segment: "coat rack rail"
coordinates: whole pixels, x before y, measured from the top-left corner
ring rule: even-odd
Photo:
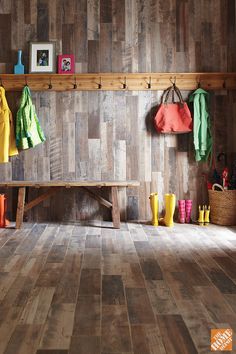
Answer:
[[[133,91],[154,90],[163,90],[170,86],[174,81],[181,90],[192,90],[198,87],[209,90],[236,90],[236,72],[230,73],[214,72],[216,73],[96,73],[74,74],[27,74],[23,75],[7,74],[0,74],[0,84],[8,91],[21,91],[26,82],[32,91],[68,91],[73,90],[82,91],[99,90],[120,91],[129,90]]]

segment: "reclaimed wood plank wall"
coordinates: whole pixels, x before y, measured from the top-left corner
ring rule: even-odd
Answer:
[[[235,0],[76,0],[0,0],[0,73],[12,73],[19,49],[23,49],[23,62],[28,70],[29,41],[56,41],[57,54],[75,54],[76,72],[162,72],[235,71],[236,67],[235,14]],[[130,92],[98,92],[32,93],[39,117],[47,137],[46,143],[34,149],[21,153],[8,164],[0,165],[0,176],[2,180],[36,179],[40,180],[59,179],[137,179],[141,182],[140,188],[120,192],[122,204],[122,217],[130,219],[149,219],[150,213],[148,197],[151,191],[159,191],[162,209],[163,194],[167,192],[175,192],[178,198],[193,198],[195,206],[207,198],[201,173],[206,167],[200,167],[194,162],[191,136],[159,136],[153,131],[152,120],[162,92]],[[86,195],[71,190],[46,203],[33,212],[34,219],[46,219],[71,220],[103,217],[103,210]],[[233,92],[220,91],[212,94],[211,107],[216,153],[224,151],[236,153],[236,128],[235,124],[236,96]],[[15,114],[19,100],[19,93],[8,93],[9,105]]]

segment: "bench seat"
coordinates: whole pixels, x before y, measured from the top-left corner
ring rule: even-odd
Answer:
[[[19,188],[18,195],[18,200],[16,216],[16,227],[17,229],[21,228],[23,221],[24,214],[29,210],[58,192],[59,189],[64,188],[82,188],[101,204],[106,207],[111,209],[112,219],[114,228],[120,228],[120,212],[118,200],[118,188],[131,187],[137,187],[141,183],[133,180],[127,181],[64,181],[54,180],[56,181],[10,181],[0,182],[0,188]],[[25,202],[26,188],[46,188],[46,191],[37,197],[26,204]],[[89,187],[105,188],[109,188],[111,191],[111,201],[104,198],[97,193]]]

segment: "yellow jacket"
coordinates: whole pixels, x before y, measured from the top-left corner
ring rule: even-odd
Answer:
[[[9,156],[13,156],[18,154],[18,150],[17,150],[15,141],[14,130],[12,114],[9,108],[5,95],[5,90],[4,88],[0,86],[0,163],[7,162],[9,161]]]

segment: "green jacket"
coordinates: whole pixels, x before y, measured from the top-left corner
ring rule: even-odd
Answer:
[[[194,112],[193,135],[194,144],[195,152],[195,157],[196,161],[201,161],[205,162],[211,160],[212,154],[212,144],[211,123],[209,113],[209,93],[199,87],[190,97],[189,101],[193,103]]]
[[[23,90],[21,100],[20,107],[17,113],[16,122],[16,144],[19,149],[26,149],[31,148],[45,141],[46,140],[38,119],[35,110],[35,106],[33,105],[30,90],[28,86],[25,86]]]

